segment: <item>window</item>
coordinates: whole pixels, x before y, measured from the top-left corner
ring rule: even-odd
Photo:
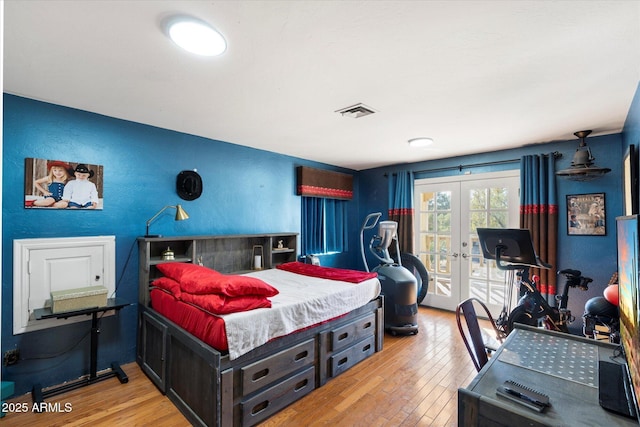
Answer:
[[[348,249],[347,210],[347,201],[334,199],[311,197],[302,197],[302,255],[343,252]]]

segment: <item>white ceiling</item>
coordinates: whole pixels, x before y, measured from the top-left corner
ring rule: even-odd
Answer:
[[[576,130],[593,129],[593,135],[620,133],[640,78],[640,1],[123,1],[29,1],[5,0],[4,49],[4,92],[187,133],[359,170],[390,164],[419,161],[522,146],[528,144],[573,139]],[[160,22],[173,13],[189,14],[208,22],[222,32],[229,43],[227,52],[218,58],[199,58],[182,51],[163,35]],[[334,111],[361,102],[377,111],[374,115],[354,119],[343,117]],[[429,149],[410,149],[407,139],[427,135],[437,142]]]

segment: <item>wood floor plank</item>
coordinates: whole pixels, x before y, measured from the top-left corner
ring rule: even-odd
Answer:
[[[355,366],[262,423],[260,427],[295,426],[375,426],[385,427],[408,426],[438,426],[447,427],[457,425],[457,388],[468,384],[477,373],[459,336],[453,313],[423,307],[419,307],[419,333],[413,336],[396,336],[386,335],[383,350]],[[71,412],[39,413],[29,411],[22,413],[9,413],[0,421],[1,427],[26,426],[43,427],[133,426],[176,427],[191,425],[166,396],[162,395],[135,363],[122,366],[129,377],[128,384],[121,384],[114,378],[47,399],[49,403],[71,404]],[[10,400],[10,402],[24,402],[31,405],[31,396],[27,394]]]

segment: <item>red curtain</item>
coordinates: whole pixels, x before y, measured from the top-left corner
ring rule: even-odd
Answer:
[[[413,224],[414,218],[413,197],[414,193],[413,184],[414,186],[413,172],[409,171],[395,173],[391,175],[389,181],[389,207],[388,214],[389,220],[394,221],[398,223],[398,241],[401,252],[414,254]]]
[[[550,270],[532,268],[531,273],[540,276],[539,290],[550,305],[556,305],[555,296],[557,292],[557,252],[558,230],[558,216],[559,212],[555,181],[555,161],[554,154],[524,156],[521,160],[521,186],[520,227],[530,230],[535,251],[540,259],[553,266]]]

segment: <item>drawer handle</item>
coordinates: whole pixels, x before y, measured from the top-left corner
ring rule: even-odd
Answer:
[[[341,359],[338,362],[338,366],[344,365],[348,361],[348,357],[345,357]]]
[[[368,329],[372,327],[372,322],[368,322],[363,325],[363,329]]]
[[[304,379],[304,380],[299,382],[294,388],[294,392],[297,392],[303,389],[308,385],[309,381],[308,379]]]
[[[269,369],[267,368],[264,369],[255,373],[254,374],[252,377],[252,381],[258,381],[265,377],[269,374]]]
[[[269,401],[267,400],[268,401],[264,401],[256,405],[252,408],[251,415],[256,415],[260,413],[267,409],[269,405]]]
[[[309,352],[305,350],[305,351],[299,353],[294,357],[294,361],[297,362],[301,360],[306,358],[309,354]]]
[[[338,336],[338,341],[341,341],[345,339],[349,336],[349,333],[347,332],[344,333]]]
[[[362,352],[366,352],[370,350],[371,348],[371,344],[367,344],[362,350]]]

